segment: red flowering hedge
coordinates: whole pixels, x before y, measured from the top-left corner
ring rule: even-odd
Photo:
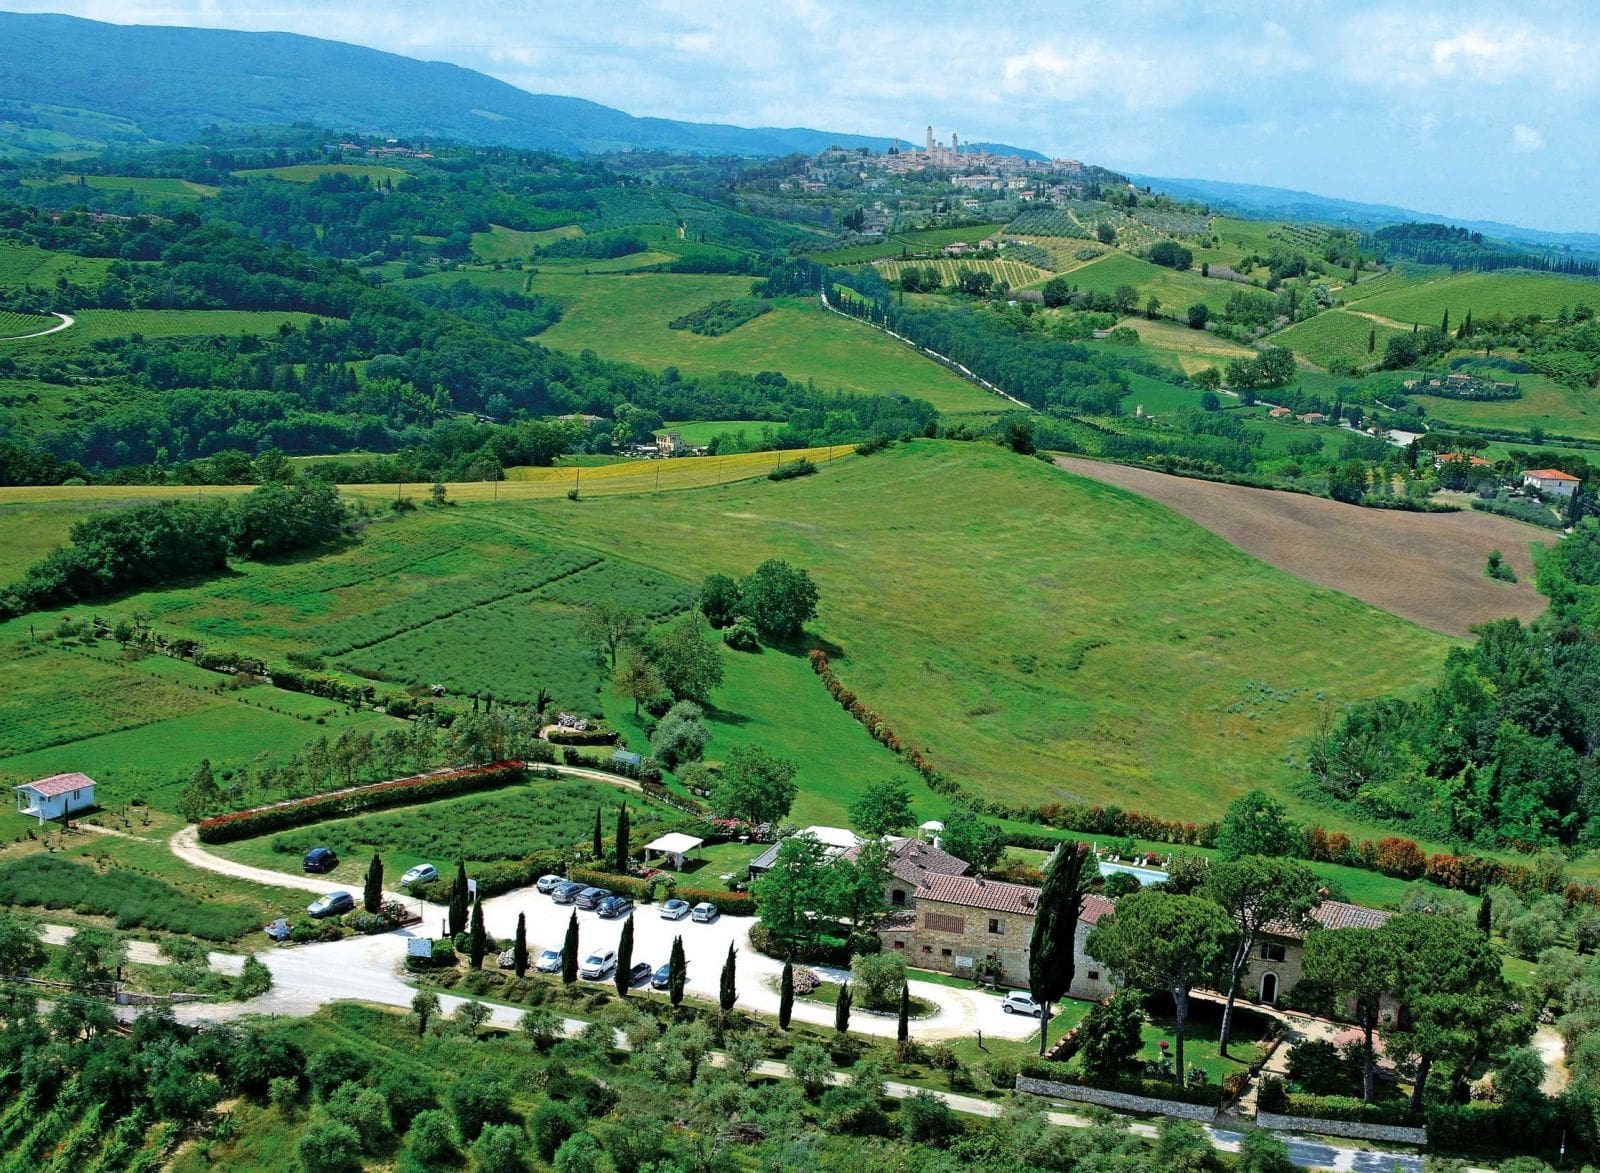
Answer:
[[[208,843],[224,843],[334,818],[388,807],[422,802],[505,786],[525,780],[526,772],[519,762],[497,762],[484,766],[459,768],[377,783],[202,819],[197,828],[200,841]]]

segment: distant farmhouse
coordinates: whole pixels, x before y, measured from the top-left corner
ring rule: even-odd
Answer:
[[[1533,488],[1548,496],[1570,497],[1577,489],[1581,482],[1579,478],[1560,470],[1548,468],[1529,470],[1523,473],[1523,482],[1525,486]]]

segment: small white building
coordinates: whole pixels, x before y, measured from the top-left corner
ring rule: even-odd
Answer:
[[[35,816],[41,822],[62,817],[94,806],[95,781],[82,773],[63,773],[14,787],[18,814]]]
[[[1523,475],[1523,485],[1537,489],[1541,494],[1568,497],[1575,492],[1581,483],[1580,479],[1563,471],[1555,469],[1526,470]]]

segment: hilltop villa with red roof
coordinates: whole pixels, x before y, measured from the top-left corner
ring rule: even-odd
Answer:
[[[63,773],[14,787],[18,814],[36,816],[40,822],[62,817],[93,806],[96,781],[81,773]]]
[[[1523,485],[1537,489],[1541,494],[1570,497],[1581,483],[1578,477],[1557,469],[1536,469],[1525,471],[1523,475]]]

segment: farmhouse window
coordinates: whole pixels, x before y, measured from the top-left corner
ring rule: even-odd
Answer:
[[[999,934],[1003,935],[1004,930],[1001,921],[996,918],[989,918],[988,925],[988,932],[991,934]]]
[[[891,894],[891,904],[895,906],[904,906],[906,898],[906,893],[900,889],[894,889]]]
[[[949,948],[942,948],[941,951],[941,956],[947,958],[952,956],[952,950]]]
[[[1098,981],[1100,978],[1100,972],[1097,970],[1088,970],[1088,979],[1091,981]]]
[[[1264,960],[1276,962],[1285,961],[1286,951],[1284,944],[1271,942],[1262,942],[1261,955]]]
[[[893,943],[895,949],[900,950],[904,950],[906,944],[901,940],[895,940]]]
[[[921,952],[924,954],[932,954],[932,947],[929,945],[923,945],[921,948]]]

